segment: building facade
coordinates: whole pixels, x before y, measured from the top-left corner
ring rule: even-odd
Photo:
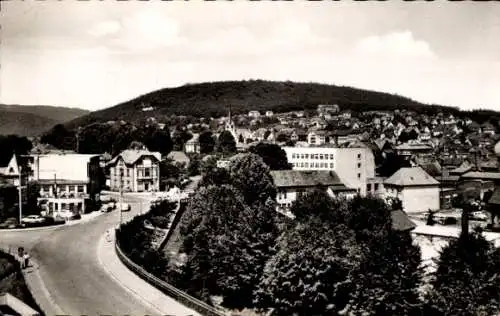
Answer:
[[[112,191],[139,192],[150,192],[159,191],[160,187],[160,171],[159,164],[161,160],[161,154],[158,152],[152,152],[145,150],[125,150],[110,161],[108,165],[110,173],[110,188]]]
[[[277,190],[277,210],[282,213],[288,216],[291,216],[290,209],[293,203],[304,194],[318,188],[324,189],[330,196],[335,197],[343,196],[346,197],[353,197],[356,193],[356,189],[350,188],[345,185],[334,171],[322,171],[316,170],[312,171],[296,170],[276,170],[270,172]]]
[[[440,210],[440,191],[439,182],[427,173],[420,167],[412,167],[410,168],[402,168],[400,169],[390,177],[384,181],[385,196],[387,197],[398,198],[402,203],[404,211],[408,213],[415,213],[426,212],[430,210]]]
[[[193,137],[185,143],[185,152],[188,153],[200,153],[200,149],[199,134],[193,134]]]
[[[288,162],[292,165],[293,170],[315,170],[334,171],[340,178],[347,187],[356,189],[359,194],[366,195],[368,179],[375,177],[375,158],[370,148],[349,148],[327,147],[311,147],[282,147],[287,155]]]
[[[38,182],[40,186],[40,193],[39,204],[47,215],[56,217],[62,214],[79,214],[86,213],[95,203],[98,200],[101,189],[104,184],[104,175],[101,168],[99,155],[69,154],[48,154],[46,155],[32,155],[30,161],[33,172],[31,176],[32,180]]]

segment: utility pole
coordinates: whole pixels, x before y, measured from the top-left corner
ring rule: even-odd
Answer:
[[[23,167],[19,166],[19,184],[18,188],[19,198],[19,224],[21,224],[22,220],[22,168]]]
[[[123,169],[120,169],[119,172],[119,204],[120,218],[119,229],[121,230],[122,221],[123,217],[123,211],[122,207],[123,199],[122,180],[122,175],[121,173]]]
[[[79,137],[80,135],[81,127],[78,127],[76,133],[76,153],[79,153]]]

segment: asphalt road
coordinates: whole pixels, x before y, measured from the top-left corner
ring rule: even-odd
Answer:
[[[15,247],[22,246],[27,249],[40,266],[39,271],[41,277],[52,298],[61,309],[68,315],[155,315],[156,313],[127,291],[107,274],[99,263],[96,255],[98,242],[107,229],[115,227],[119,224],[120,216],[119,212],[113,211],[88,222],[71,226],[62,226],[48,230],[18,231],[8,231],[0,232],[0,243],[2,247],[11,246]],[[146,209],[147,202],[137,197],[124,197],[124,202],[131,203],[131,211],[122,214],[125,220]]]

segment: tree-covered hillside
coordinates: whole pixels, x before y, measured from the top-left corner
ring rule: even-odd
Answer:
[[[196,84],[189,84],[174,88],[167,88],[152,92],[131,100],[106,109],[90,113],[67,124],[70,129],[76,126],[83,126],[97,121],[124,120],[132,123],[151,116],[158,118],[164,116],[177,115],[215,117],[225,115],[230,104],[233,113],[238,114],[247,113],[251,110],[282,112],[316,108],[318,104],[338,104],[343,109],[348,109],[365,111],[370,110],[391,110],[404,108],[421,112],[437,111],[458,112],[456,108],[426,105],[401,96],[385,93],[370,91],[349,87],[312,83],[277,82],[258,80],[243,81],[211,82]]]
[[[89,111],[76,108],[59,107],[51,106],[23,105],[12,105],[0,104],[0,135],[14,134],[24,136],[36,136],[48,130],[56,124],[69,121],[86,114],[90,113]]]

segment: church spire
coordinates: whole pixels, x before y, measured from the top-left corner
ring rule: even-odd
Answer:
[[[232,119],[231,116],[231,106],[229,103],[228,108],[228,119],[230,123]]]

